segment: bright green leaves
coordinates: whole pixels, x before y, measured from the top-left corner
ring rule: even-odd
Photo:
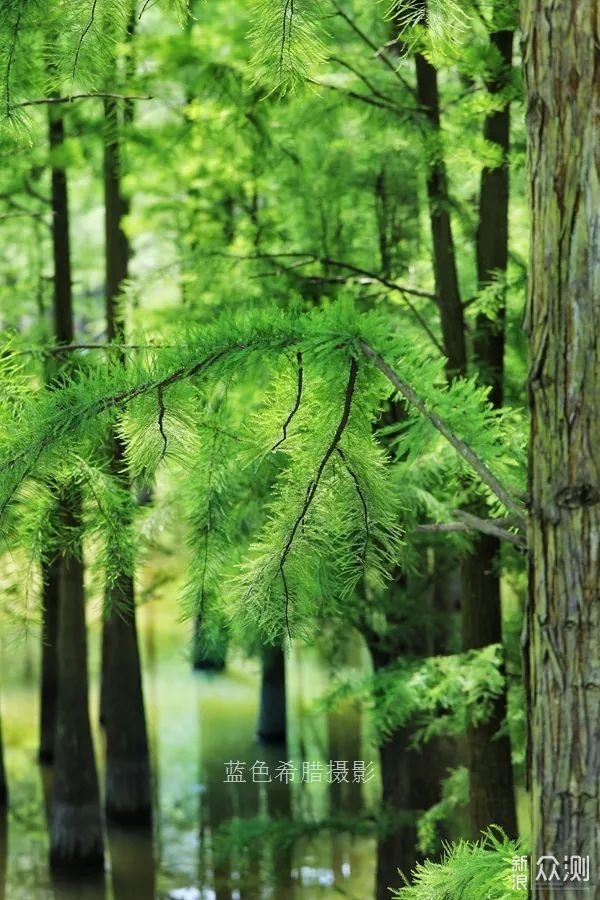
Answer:
[[[256,70],[256,81],[267,86],[272,91],[278,91],[283,94],[296,90],[304,85],[315,69],[325,58],[323,12],[319,0],[259,0],[256,5],[255,23],[251,36],[255,49],[253,65]]]

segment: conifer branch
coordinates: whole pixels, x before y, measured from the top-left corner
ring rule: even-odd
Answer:
[[[10,109],[16,109],[33,106],[42,105],[66,104],[81,99],[99,98],[102,99],[111,99],[123,101],[146,100],[150,100],[155,99],[150,95],[126,95],[107,92],[85,92],[71,95],[43,97],[24,101],[18,103],[10,106]]]
[[[456,436],[444,420],[438,415],[427,407],[425,402],[408,383],[404,382],[379,353],[375,350],[363,339],[358,339],[358,345],[364,354],[388,379],[400,394],[425,417],[448,441],[476,472],[497,498],[509,509],[521,516],[524,512],[524,507],[515,499],[490,470],[478,454],[465,442]]]
[[[358,363],[355,357],[351,357],[349,375],[345,395],[343,412],[333,437],[319,464],[314,479],[309,483],[302,508],[291,530],[290,535],[283,550],[279,563],[279,568],[284,586],[286,627],[290,641],[292,637],[289,625],[289,592],[284,571],[284,566],[291,550],[298,529],[304,525],[305,519],[316,494],[323,472],[332,455],[336,451],[349,419],[355,390],[358,371]]]
[[[74,79],[83,42],[87,34],[92,27],[94,22],[98,0],[93,0],[90,16],[89,20],[80,37],[76,52],[72,72],[72,78]]]
[[[18,11],[13,31],[10,48],[8,56],[5,74],[6,115],[9,116],[11,108],[10,101],[10,78],[16,47],[23,9],[23,0],[20,0]]]
[[[416,526],[414,531],[420,533],[465,533],[478,532],[491,535],[500,539],[511,543],[521,549],[526,549],[526,540],[524,536],[506,530],[505,525],[514,525],[522,528],[524,524],[520,517],[501,517],[490,519],[484,519],[473,515],[462,510],[454,510],[452,514],[459,521],[439,523],[429,523]]]
[[[168,444],[168,440],[164,428],[164,420],[166,409],[164,402],[164,388],[160,384],[157,389],[158,415],[158,428],[163,441],[163,447],[161,455],[161,460],[165,458]]]
[[[362,509],[364,521],[365,539],[361,559],[361,564],[364,571],[368,546],[370,536],[368,508],[365,496],[360,484],[358,477],[349,464],[345,453],[339,446],[336,451],[342,460],[347,471],[354,483],[355,487]]]
[[[271,452],[275,451],[287,438],[287,429],[298,410],[301,402],[303,387],[303,363],[302,352],[298,351],[296,356],[297,358],[297,390],[295,402],[293,407],[282,427],[282,436],[271,448]]]

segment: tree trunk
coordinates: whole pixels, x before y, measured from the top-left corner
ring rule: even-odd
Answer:
[[[40,743],[38,753],[38,762],[48,764],[54,762],[54,743],[58,684],[57,661],[57,645],[59,586],[59,560],[55,559],[42,563],[42,576],[43,580],[42,597],[41,691],[40,700]]]
[[[259,716],[257,734],[259,741],[271,744],[285,744],[287,739],[286,690],[285,667],[285,657],[283,649],[279,645],[264,647],[262,657],[262,672]]]
[[[60,597],[58,639],[58,670],[59,680],[52,815],[50,834],[50,863],[53,871],[67,874],[84,873],[99,873],[103,871],[103,839],[98,786],[88,709],[87,647],[83,564],[78,556],[71,554],[62,556],[60,564]],[[61,525],[72,534],[79,526],[81,518],[80,501],[72,496],[61,503]]]
[[[54,789],[50,843],[50,863],[53,870],[69,873],[80,871],[103,871],[103,843],[97,777],[88,712],[87,647],[83,564],[78,557],[63,554],[59,559],[58,586],[57,670],[58,682],[54,752],[55,762]],[[54,317],[57,342],[70,343],[73,338],[73,325],[67,180],[65,169],[53,158],[52,163],[52,226],[54,261]],[[81,516],[81,500],[72,496],[60,500],[58,514],[61,527],[71,534],[79,528]],[[50,105],[48,109],[49,121],[49,140],[51,152],[62,149],[64,138],[64,123],[60,111]]]
[[[451,224],[447,177],[441,144],[441,131],[437,74],[435,67],[420,53],[415,53],[417,99],[425,114],[429,125],[427,139],[432,157],[427,176],[427,183],[432,241],[435,288],[440,310],[441,327],[447,360],[447,372],[449,379],[466,372],[466,354],[464,316],[459,286]]]
[[[135,613],[134,579],[130,574],[123,572],[106,594],[107,614],[103,629],[102,655],[101,713],[106,735],[106,780],[105,803],[107,817],[124,825],[149,825],[152,815],[151,774]],[[108,340],[123,340],[125,328],[123,318],[118,309],[118,302],[128,271],[130,247],[122,226],[128,206],[121,189],[119,128],[117,101],[110,98],[105,100],[106,137],[104,151],[105,226],[106,250],[106,323]],[[111,468],[115,479],[120,480],[125,490],[130,490],[130,483],[124,468],[125,448],[116,433],[111,440]]]
[[[2,734],[2,724],[0,718],[0,810],[5,809],[8,804],[8,791],[4,761],[3,741]]]
[[[506,719],[507,697],[505,689],[495,704],[489,722],[468,729],[467,739],[470,786],[470,813],[472,837],[477,838],[492,823],[501,826],[510,837],[517,837],[517,826],[510,739],[508,735],[496,736]],[[487,115],[484,126],[484,137],[502,150],[503,163],[494,169],[483,168],[481,177],[477,242],[477,262],[478,284],[480,290],[490,284],[497,273],[506,273],[508,259],[508,233],[510,110],[508,102],[503,108]],[[479,535],[474,541],[473,548],[463,567],[463,649],[468,650],[502,642],[502,623],[500,569],[500,541],[488,535]],[[490,386],[490,400],[497,409],[503,405],[505,322],[505,306],[503,302],[493,320],[483,315],[477,316],[473,346],[473,360],[482,383]],[[511,31],[497,31],[490,34],[490,42],[500,56],[501,66],[487,82],[488,91],[495,95],[507,85],[511,72],[513,35]],[[486,511],[478,506],[472,511],[484,515]]]
[[[525,324],[530,343],[529,402],[530,406],[529,533],[530,571],[528,621],[529,696],[533,849],[536,857],[551,853],[560,862],[573,855],[589,857],[590,880],[580,895],[586,898],[600,898],[600,704],[598,700],[600,647],[600,313],[600,117],[600,38],[597,0],[522,0],[523,60],[526,89],[530,197],[532,212],[529,293]],[[564,884],[538,882],[534,895],[552,900],[563,896]]]
[[[41,657],[40,734],[38,758],[41,763],[51,763],[54,759],[58,675],[57,640],[59,593],[59,560],[42,560],[42,632]],[[53,270],[53,331],[56,344],[71,344],[74,338],[72,292],[67,176],[65,168],[52,162],[51,174]],[[61,148],[64,141],[64,119],[49,107],[49,143],[51,152]],[[58,376],[68,360],[62,355],[47,367]]]

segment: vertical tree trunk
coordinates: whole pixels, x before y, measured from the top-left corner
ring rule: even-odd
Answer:
[[[501,826],[510,837],[517,837],[517,827],[510,739],[508,735],[496,736],[506,718],[507,698],[505,690],[498,698],[490,720],[477,727],[469,726],[467,743],[470,784],[470,812],[472,836],[476,837],[492,823]],[[506,272],[508,260],[508,235],[510,108],[507,102],[504,107],[487,115],[484,126],[484,137],[501,148],[503,163],[494,169],[484,168],[481,177],[477,242],[477,269],[479,290],[486,288],[497,274]],[[502,641],[500,565],[500,542],[492,536],[480,535],[474,541],[472,553],[465,561],[463,569],[463,649],[479,648]],[[477,318],[473,344],[473,359],[482,383],[490,385],[490,400],[497,409],[503,405],[505,322],[505,307],[503,302],[494,319],[481,315]],[[496,94],[508,84],[511,72],[513,32],[507,30],[492,32],[489,41],[501,59],[500,67],[487,82],[489,93]],[[477,508],[475,512],[485,515],[485,510]]]
[[[103,871],[103,843],[97,777],[88,710],[87,649],[83,564],[77,556],[64,554],[59,561],[57,655],[58,694],[56,710],[54,789],[50,841],[50,864],[55,871]],[[73,340],[73,326],[67,178],[65,169],[53,158],[51,179],[53,220],[52,227],[55,274],[54,316],[57,339],[65,344]],[[71,495],[59,502],[60,525],[72,536],[80,526],[81,504],[71,488]],[[64,123],[60,111],[50,105],[48,109],[50,151],[60,150],[64,141]]]
[[[130,574],[123,572],[112,587],[108,588],[105,599],[109,611],[103,628],[102,659],[101,709],[106,735],[106,778],[105,805],[108,818],[126,825],[149,825],[152,813],[151,774],[135,613],[134,580]],[[127,202],[121,191],[119,129],[117,101],[109,97],[105,102],[104,190],[105,195],[106,283],[106,320],[108,340],[124,340],[124,320],[118,310],[119,297],[128,274],[129,244],[123,229],[123,218],[127,211]],[[124,470],[125,449],[119,436],[114,433],[111,443],[113,477],[120,480],[125,490],[130,490],[129,480]]]
[[[562,866],[565,855],[589,856],[590,884],[581,896],[600,898],[600,673],[600,345],[600,116],[600,23],[597,0],[522,0],[523,60],[526,89],[530,198],[532,211],[529,294],[525,324],[530,343],[529,402],[530,406],[529,535],[530,569],[528,628],[532,822],[534,855],[553,854]],[[545,884],[543,896],[549,900],[563,896],[564,885]],[[539,882],[533,896],[541,896]]]
[[[467,372],[467,360],[463,309],[460,297],[450,216],[450,203],[441,142],[441,125],[436,70],[422,54],[417,53],[415,58],[418,100],[428,116],[434,156],[429,171],[427,186],[430,209],[436,291],[440,305],[442,335],[448,361],[448,378]],[[505,691],[499,699],[490,720],[483,726],[468,729],[467,741],[470,782],[470,809],[473,837],[491,824],[499,824],[511,835],[516,835],[516,816],[509,737],[493,738],[505,720],[507,700]],[[508,248],[508,180],[509,108],[488,115],[484,129],[485,138],[499,144],[504,154],[504,164],[494,170],[486,169],[482,173],[477,241],[477,268],[480,288],[488,284],[496,270],[506,271]],[[499,544],[493,537],[480,536],[462,565],[462,628],[464,649],[479,648],[502,640],[500,591]],[[473,347],[474,363],[492,388],[491,401],[497,405],[502,403],[504,340],[504,308],[495,322],[480,315],[477,321]],[[512,32],[500,31],[491,35],[491,42],[498,50],[504,64],[497,76],[487,82],[488,90],[495,93],[503,88],[509,75],[512,53]],[[494,773],[493,788],[490,784],[490,772]]]
[[[5,767],[4,762],[4,757],[3,742],[1,717],[0,719],[0,809],[5,809],[8,804],[8,791]]]
[[[54,759],[54,745],[58,683],[57,658],[58,603],[59,599],[59,559],[53,559],[42,562],[42,621],[40,719],[40,741],[37,760],[42,763],[52,763]]]
[[[283,648],[277,645],[264,647],[262,657],[262,672],[259,715],[257,737],[261,742],[285,744],[287,737],[285,658]]]
[[[58,667],[59,681],[51,832],[50,837],[50,862],[52,871],[70,873],[99,873],[103,871],[103,840],[98,786],[88,709],[87,648],[85,614],[84,571],[79,555],[63,555],[60,567],[60,600],[58,638]],[[80,525],[81,515],[80,502],[72,490],[70,497],[61,502],[61,525],[72,535]]]
[[[459,287],[451,224],[447,177],[441,142],[441,129],[436,68],[420,53],[415,53],[417,99],[425,114],[429,125],[427,140],[431,157],[427,179],[427,185],[432,241],[435,288],[440,310],[441,327],[447,360],[447,372],[450,379],[466,372],[466,353],[464,316]]]

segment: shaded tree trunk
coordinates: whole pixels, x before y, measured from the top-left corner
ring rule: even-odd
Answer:
[[[98,786],[88,709],[87,645],[85,615],[84,571],[79,555],[63,555],[60,564],[60,597],[58,639],[58,672],[59,680],[52,813],[50,836],[50,864],[54,872],[98,874],[103,871],[103,839]],[[73,492],[61,502],[61,524],[72,536],[80,526],[81,516],[80,501]]]
[[[517,837],[517,826],[510,739],[508,735],[496,736],[506,719],[507,697],[505,690],[494,704],[493,714],[486,723],[468,729],[468,742],[470,789],[470,816],[473,837],[479,837],[481,831],[493,823],[501,826],[510,837]],[[494,169],[484,168],[481,177],[477,242],[477,269],[479,290],[490,284],[496,275],[506,273],[508,258],[508,236],[510,109],[507,101],[503,108],[487,115],[484,126],[484,137],[501,149],[503,162]],[[489,535],[478,535],[474,542],[472,553],[465,561],[463,569],[463,646],[465,650],[502,642],[502,624],[499,540]],[[490,400],[497,409],[503,405],[505,322],[505,305],[503,301],[493,320],[483,314],[477,317],[473,345],[473,359],[482,383],[490,386]],[[489,93],[496,94],[508,85],[511,74],[513,32],[506,30],[490,34],[490,42],[498,58],[491,57],[495,72],[487,82]],[[485,515],[485,509],[477,507],[474,512]]]
[[[441,143],[441,130],[437,73],[435,67],[420,53],[415,53],[417,99],[428,121],[427,143],[431,145],[432,160],[428,168],[427,187],[432,242],[435,289],[440,311],[441,327],[447,360],[446,369],[449,379],[466,372],[466,353],[464,315],[459,286],[451,223],[447,176]]]
[[[530,411],[529,528],[530,571],[527,643],[533,844],[534,857],[552,853],[562,865],[565,856],[589,856],[590,885],[582,885],[582,898],[600,898],[600,708],[599,697],[600,623],[600,344],[600,182],[599,178],[600,30],[597,0],[567,0],[559,4],[544,0],[522,0],[523,60],[526,89],[530,199],[532,211],[529,291],[525,323],[530,345],[529,396]],[[543,897],[552,900],[563,896],[564,885],[544,884]],[[541,896],[539,881],[533,896]]]
[[[58,683],[57,662],[57,641],[59,590],[59,563],[58,558],[42,562],[42,577],[43,581],[42,598],[41,686],[40,705],[40,741],[37,760],[42,763],[52,763],[54,759],[54,745]]]
[[[436,291],[439,300],[443,341],[448,360],[447,377],[467,374],[467,361],[464,317],[458,281],[450,216],[450,201],[441,143],[441,125],[436,70],[421,53],[415,56],[418,101],[426,112],[430,124],[434,158],[429,170],[427,186],[430,209]],[[516,835],[516,815],[509,737],[494,738],[505,719],[507,700],[503,691],[489,721],[480,727],[468,729],[467,742],[470,783],[470,815],[474,837],[491,824],[499,824],[511,835]],[[477,243],[477,268],[480,289],[489,283],[496,271],[506,271],[508,248],[508,190],[509,108],[507,103],[503,109],[487,116],[484,128],[484,136],[501,147],[504,157],[504,163],[496,169],[484,169],[481,181]],[[479,648],[502,640],[500,591],[499,544],[494,538],[482,535],[475,540],[471,553],[465,558],[462,568],[462,628],[464,649]],[[505,310],[503,306],[496,321],[479,315],[473,345],[474,363],[492,388],[491,401],[498,406],[502,403]],[[512,32],[503,31],[491,34],[491,42],[503,61],[499,71],[486,85],[495,94],[504,87],[509,76],[512,54]],[[490,785],[490,772],[496,780]]]
[[[5,809],[8,804],[8,791],[5,767],[4,762],[4,756],[1,717],[0,720],[0,809]]]
[[[283,648],[277,645],[264,647],[262,655],[262,671],[260,701],[257,736],[261,742],[285,744],[287,739],[286,689],[285,668],[285,656]]]
[[[134,580],[131,574],[123,572],[106,591],[107,618],[103,624],[101,710],[106,736],[106,776],[105,807],[108,818],[124,825],[149,825],[152,815],[151,773],[135,612]],[[118,301],[127,275],[130,253],[129,242],[123,230],[123,222],[128,206],[121,189],[118,101],[110,98],[105,100],[104,193],[105,197],[106,279],[106,323],[108,340],[123,340],[125,328],[123,318],[118,309]],[[119,436],[114,434],[111,440],[111,468],[114,478],[120,480],[124,491],[131,489],[125,469],[125,448]]]
[[[50,862],[52,870],[69,872],[99,872],[103,870],[103,842],[97,776],[88,712],[87,646],[83,562],[71,552],[60,556],[58,578],[57,675],[58,687],[54,752],[55,762],[54,788],[50,837]],[[55,333],[60,342],[71,342],[73,338],[73,324],[67,180],[65,169],[53,159],[51,179],[53,221],[52,225],[55,288],[54,307]],[[74,492],[59,501],[59,527],[72,537],[81,526],[81,501]],[[62,149],[64,141],[64,122],[59,109],[48,106],[50,152]]]

